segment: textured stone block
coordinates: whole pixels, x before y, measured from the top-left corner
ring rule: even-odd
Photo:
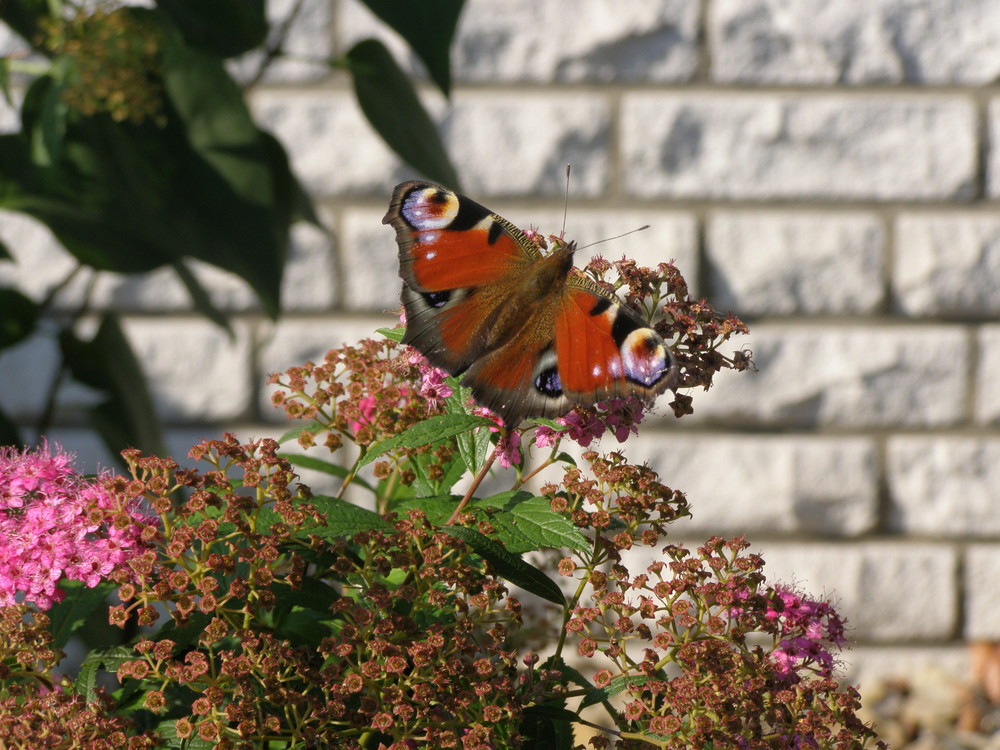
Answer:
[[[676,531],[686,536],[719,534],[723,536],[803,533],[830,536],[854,536],[872,530],[877,521],[878,465],[874,440],[866,438],[830,438],[810,436],[719,435],[666,434],[643,430],[622,448],[633,463],[646,462],[659,473],[663,483],[686,494],[694,517],[677,522]],[[601,450],[611,449],[612,441],[606,437]]]
[[[965,550],[965,588],[967,598],[965,608],[965,637],[972,640],[1000,641],[1000,586],[996,585],[1000,578],[1000,544],[972,544]]]
[[[217,326],[202,319],[163,319],[129,318],[123,321],[123,326],[149,382],[158,412],[165,421],[232,421],[246,417],[252,403],[251,335],[249,329],[237,320],[233,325],[235,336],[233,340]]]
[[[986,424],[1000,424],[1000,379],[996,376],[1000,369],[1000,325],[991,325],[980,328],[978,336],[978,357],[975,386],[975,415],[978,422]]]
[[[400,161],[376,135],[361,113],[352,94],[339,91],[284,91],[271,89],[256,91],[250,99],[258,123],[278,137],[288,152],[293,170],[313,197],[348,194],[381,194],[406,176]]]
[[[453,160],[461,172],[465,191],[475,196],[498,195],[545,195],[562,197],[565,193],[565,165],[572,164],[571,195],[594,197],[603,194],[610,182],[611,118],[610,106],[603,96],[582,93],[490,92],[461,92],[454,97],[452,106],[442,120],[442,133]]]
[[[622,3],[611,0],[580,0],[569,7],[559,0],[509,0],[501,4],[489,0],[470,0],[463,10],[452,51],[452,72],[458,82],[572,81],[623,82],[681,82],[689,79],[698,64],[699,4],[682,0],[666,0],[655,3]],[[365,37],[373,36],[388,44],[398,61],[407,61],[412,71],[419,67],[405,45],[358,2],[344,2],[339,19],[339,38],[344,48]]]
[[[906,0],[867,0],[861,3],[831,3],[820,0],[801,0],[791,3],[780,0],[717,0],[709,13],[708,42],[712,51],[712,79],[725,83],[780,84],[827,84],[916,83],[982,85],[993,82],[1000,73],[1000,16],[992,0],[927,0],[917,3]]]
[[[709,392],[693,391],[695,418],[728,425],[741,424],[757,426],[875,428],[949,426],[965,419],[969,344],[966,332],[959,326],[884,327],[880,326],[786,326],[759,324],[753,327],[749,336],[734,339],[733,348],[750,348],[759,372],[723,373]]]
[[[915,316],[996,316],[1000,311],[1000,219],[990,214],[950,213],[904,213],[897,218],[892,284],[895,301],[903,313]]]
[[[732,310],[741,315],[865,314],[873,312],[882,303],[886,246],[885,232],[879,219],[872,214],[856,212],[838,213],[744,211],[714,211],[709,216],[706,249],[712,288],[708,295],[716,309]]]
[[[888,441],[886,466],[890,504],[890,520],[893,530],[906,535],[950,537],[979,537],[1000,534],[1000,518],[997,489],[1000,485],[1000,440],[983,437],[897,435]]]
[[[789,582],[814,597],[829,596],[840,613],[849,619],[852,638],[864,642],[887,643],[895,641],[943,641],[955,636],[958,623],[958,554],[950,545],[923,543],[903,543],[880,540],[849,545],[764,543],[759,545],[763,550],[769,580]]]
[[[631,194],[641,197],[780,199],[966,200],[974,194],[977,157],[976,113],[972,101],[954,96],[931,97],[814,95],[628,93],[623,97],[621,133],[625,186]]]

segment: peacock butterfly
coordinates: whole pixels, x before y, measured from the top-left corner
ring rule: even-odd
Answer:
[[[529,416],[560,417],[576,405],[589,405],[614,397],[636,396],[648,402],[677,383],[677,365],[664,340],[637,315],[571,264],[576,244],[552,236],[553,250],[545,255],[521,229],[476,202],[431,182],[409,181],[396,186],[384,222],[395,228],[407,326],[403,341],[423,353],[431,363],[453,375],[461,375],[476,401],[501,416],[506,426],[513,427]]]

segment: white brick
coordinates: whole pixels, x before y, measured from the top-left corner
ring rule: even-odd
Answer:
[[[316,197],[341,194],[379,194],[406,176],[400,161],[379,138],[360,112],[353,94],[339,91],[295,91],[259,90],[252,95],[251,103],[258,122],[280,139],[289,155],[292,168],[310,194]]]
[[[906,314],[920,316],[945,315],[995,315],[1000,312],[1000,220],[993,215],[962,213],[904,213],[897,218],[893,274],[893,293],[901,311]]]
[[[997,584],[1000,579],[1000,544],[975,544],[967,548],[965,562],[965,587],[966,591],[965,624],[965,637],[970,640],[1000,640],[1000,588]]]
[[[689,79],[698,64],[698,4],[684,0],[665,0],[655,3],[622,3],[615,0],[580,0],[573,4],[571,19],[562,0],[508,0],[502,4],[487,0],[470,0],[462,11],[451,56],[453,76],[458,82],[573,81],[621,82],[626,81],[681,82]],[[341,43],[344,48],[365,37],[375,36],[388,44],[398,60],[413,60],[403,43],[358,2],[343,3],[339,27]]]
[[[885,234],[878,217],[865,213],[818,213],[755,211],[714,211],[709,218],[707,238],[707,257],[712,285],[711,300],[716,309],[733,310],[739,315],[852,314],[872,313],[881,303],[883,298],[885,251]]]
[[[668,434],[642,430],[623,447],[631,462],[646,462],[659,473],[662,482],[686,493],[694,518],[678,521],[673,528],[680,534],[697,536],[715,534],[729,536],[796,532],[834,536],[852,536],[871,531],[877,522],[877,499],[878,475],[875,441],[867,438],[830,438],[810,436],[747,436]]]
[[[252,385],[250,330],[238,321],[233,321],[235,341],[217,326],[201,318],[166,319],[130,318],[123,321],[123,326],[150,385],[158,412],[165,421],[209,421],[233,420],[244,416],[251,405]]]
[[[989,101],[987,109],[989,144],[987,169],[986,174],[987,192],[990,197],[1000,196],[1000,98],[994,98]]]
[[[832,3],[821,0],[718,0],[712,4],[707,38],[712,50],[712,79],[729,83],[816,84],[915,83],[983,85],[993,82],[1000,73],[1000,14],[993,0],[922,0],[868,0],[862,3]]]
[[[572,195],[594,197],[603,194],[609,185],[611,140],[609,105],[603,96],[578,93],[529,92],[507,93],[462,92],[455,95],[452,107],[442,122],[442,131],[454,163],[460,165],[465,191],[475,195],[536,195],[563,196],[565,192],[565,165],[572,165]]]
[[[877,681],[892,679],[914,680],[930,669],[939,669],[950,678],[964,681],[968,679],[970,665],[968,649],[962,645],[949,646],[856,646],[843,653],[845,682],[860,687],[863,701],[870,693],[868,687],[875,689]]]
[[[398,317],[373,315],[360,318],[302,320],[288,317],[278,323],[263,326],[259,337],[261,341],[258,358],[261,373],[259,381],[263,384],[269,374],[283,372],[293,366],[301,365],[308,361],[321,362],[328,350],[348,344],[352,345],[365,338],[379,338],[375,331],[381,327],[393,327],[398,324]],[[271,421],[285,421],[284,413],[273,406],[270,399],[276,387],[264,384],[261,389],[259,408],[264,418]]]
[[[695,416],[715,422],[801,427],[826,426],[853,428],[940,426],[953,425],[964,419],[967,395],[968,339],[961,326],[882,327],[878,326],[784,326],[760,324],[753,327],[749,336],[734,339],[734,348],[750,348],[759,372],[723,373],[709,392],[693,390]]]
[[[976,172],[976,113],[972,102],[958,97],[871,95],[806,95],[784,96],[727,92],[718,94],[691,94],[631,93],[623,97],[622,146],[626,188],[637,197],[773,198],[914,200],[925,199],[966,199],[972,196]]]
[[[0,240],[14,257],[14,263],[6,262],[0,263],[0,283],[15,287],[38,302],[47,295],[51,288],[63,281],[73,270],[77,264],[45,225],[26,214],[2,209],[0,213]],[[88,278],[75,278],[61,293],[60,300],[67,300],[66,304],[78,304]],[[85,273],[78,276],[86,277],[90,275]]]
[[[603,254],[612,261],[626,255],[643,265],[654,267],[661,262],[676,260],[678,268],[694,283],[697,279],[697,238],[695,221],[693,215],[663,211],[622,211],[592,210],[570,207],[567,236],[584,245],[629,231],[648,223],[650,229],[582,250],[576,255],[576,265],[584,265],[593,254]],[[392,229],[380,223],[385,210],[358,209],[346,212],[341,225],[341,248],[344,272],[345,302],[348,309],[375,312],[399,309],[399,289],[397,248]],[[562,221],[562,210],[526,208],[522,205],[491,204],[487,207],[523,228],[536,227],[544,234],[558,234]]]
[[[956,551],[951,546],[925,543],[902,543],[881,540],[851,545],[766,543],[754,546],[762,548],[769,582],[790,582],[812,596],[828,596],[851,627],[848,637],[863,642],[887,643],[894,641],[945,641],[954,636],[957,625],[958,591],[958,567]]]
[[[975,413],[977,421],[986,424],[1000,424],[1000,380],[996,375],[1000,370],[1000,325],[990,325],[981,327],[978,338],[979,354],[977,363]]]
[[[282,53],[268,65],[263,80],[267,82],[303,82],[316,80],[328,74],[330,69],[326,62],[332,55],[332,10],[330,0],[307,0],[297,4],[294,0],[272,0],[267,4],[267,15],[270,26],[266,47],[273,47],[282,33],[286,34],[281,41]],[[233,76],[244,83],[248,82],[250,77],[256,75],[263,58],[263,51],[256,50],[230,62],[229,68]],[[294,19],[290,19],[291,10],[298,5],[298,10]],[[290,20],[291,24],[286,33],[285,26]]]
[[[886,470],[891,508],[890,522],[895,530],[903,534],[952,537],[1000,535],[1000,515],[997,511],[997,489],[1000,485],[1000,439],[952,436],[893,436],[888,442]]]

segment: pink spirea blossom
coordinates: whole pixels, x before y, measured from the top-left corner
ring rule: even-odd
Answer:
[[[510,432],[500,437],[495,450],[498,461],[502,467],[507,468],[520,463],[522,458],[520,448],[520,433],[514,432]],[[486,407],[475,407],[471,410],[474,415],[489,418],[499,426],[488,428],[492,432],[499,432],[502,425],[502,419]]]
[[[444,400],[453,394],[453,388],[443,381],[449,376],[447,372],[431,365],[424,357],[414,350],[411,355],[410,362],[418,365],[422,380],[418,393],[427,403],[431,409],[438,409],[443,407]]]
[[[637,434],[637,427],[641,422],[645,414],[646,406],[640,399],[634,397],[609,399],[596,405],[591,415],[585,416],[578,410],[574,410],[554,421],[568,428],[564,431],[557,431],[545,425],[536,428],[534,442],[538,448],[547,448],[554,444],[560,435],[564,435],[583,447],[588,447],[595,439],[599,439],[607,432],[612,432],[620,444],[632,434]]]
[[[846,642],[844,621],[829,602],[809,599],[788,587],[776,586],[774,603],[768,607],[765,617],[780,622],[784,636],[772,654],[772,659],[780,675],[789,675],[803,666],[810,666],[824,677],[832,676],[836,661],[830,651],[842,648]]]
[[[141,512],[133,500],[124,504],[107,490],[101,481],[85,479],[72,468],[72,455],[44,444],[36,450],[20,451],[10,447],[0,448],[0,607],[23,600],[46,610],[65,596],[57,585],[62,578],[79,581],[91,588],[148,547],[141,537],[142,529],[156,520]]]

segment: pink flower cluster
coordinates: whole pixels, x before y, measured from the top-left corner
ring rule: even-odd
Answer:
[[[786,587],[777,586],[774,590],[774,602],[767,607],[766,618],[781,622],[781,631],[784,636],[771,655],[779,673],[788,676],[804,666],[812,666],[821,676],[830,677],[836,664],[830,647],[842,648],[846,642],[844,621],[829,602],[806,599],[798,593]]]
[[[57,447],[53,451],[45,444],[35,451],[0,448],[0,607],[20,602],[33,602],[42,609],[48,609],[65,595],[57,586],[62,578],[79,581],[91,588],[147,548],[141,532],[156,520],[142,513],[132,501],[125,507],[100,482],[85,479],[71,468],[72,456]]]
[[[554,421],[567,427],[566,431],[560,432],[541,424],[535,431],[535,445],[540,448],[552,446],[560,435],[565,435],[583,447],[588,447],[593,440],[601,438],[605,432],[613,432],[619,443],[623,443],[631,434],[637,434],[637,425],[640,424],[645,414],[646,406],[640,399],[634,397],[609,399],[598,404],[594,407],[592,415],[585,416],[578,410],[574,410]]]

